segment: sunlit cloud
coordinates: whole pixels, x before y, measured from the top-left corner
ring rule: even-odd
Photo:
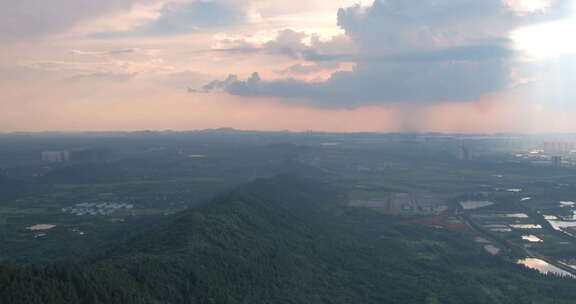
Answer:
[[[527,27],[519,29],[512,34],[512,38],[515,42],[518,48],[533,57],[540,58],[555,56],[566,53],[572,53],[576,52],[576,40],[568,38],[573,35],[576,28],[576,18],[553,22]]]
[[[518,13],[523,14],[536,12],[540,11],[544,11],[550,7],[552,0],[504,0],[505,3],[515,9]]]

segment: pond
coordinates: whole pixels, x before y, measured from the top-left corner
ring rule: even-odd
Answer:
[[[188,155],[189,158],[203,158],[207,157],[205,155],[197,154],[191,154],[193,155]]]
[[[342,143],[336,142],[327,142],[319,144],[322,146],[329,147],[334,146],[338,146]]]
[[[508,226],[512,227],[510,228],[523,229],[542,229],[542,226],[538,224],[513,224]]]
[[[571,221],[553,220],[547,220],[554,229],[558,230],[562,230],[562,228],[576,227],[576,221]]]
[[[495,203],[488,201],[461,201],[460,204],[464,210],[471,210],[485,207],[493,205]]]
[[[509,228],[494,228],[492,229],[488,229],[492,232],[510,232],[513,230]]]
[[[543,274],[553,274],[566,277],[576,278],[573,274],[563,270],[540,259],[534,258],[525,258],[527,259],[518,260],[517,263],[525,266],[529,268],[537,270]]]
[[[48,230],[56,227],[56,225],[48,224],[38,224],[25,228],[32,231]]]
[[[512,218],[528,218],[530,217],[526,214],[521,213],[518,213],[514,214],[506,214],[505,217]]]
[[[484,248],[487,252],[493,255],[496,255],[501,251],[500,248],[496,247],[496,246],[489,244],[491,245],[485,245]]]
[[[538,237],[534,235],[523,235],[522,238],[523,240],[534,243],[539,243],[544,241]]]

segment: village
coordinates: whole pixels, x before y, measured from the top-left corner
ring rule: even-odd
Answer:
[[[101,216],[110,215],[120,210],[125,209],[129,210],[134,208],[134,204],[120,203],[109,202],[91,203],[86,202],[77,204],[75,206],[62,208],[62,212],[67,213],[78,216],[86,216],[84,215],[93,216]]]

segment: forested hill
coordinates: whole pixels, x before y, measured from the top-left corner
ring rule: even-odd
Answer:
[[[540,276],[535,272],[486,254],[466,236],[458,232],[439,230],[419,226],[399,218],[374,213],[368,210],[346,208],[338,191],[317,183],[286,176],[256,181],[215,199],[213,203],[197,210],[188,210],[178,215],[169,223],[145,231],[124,244],[99,255],[97,259],[74,265],[55,265],[39,268],[0,268],[0,303],[252,303],[401,303],[573,303],[576,298],[576,282],[572,280]]]

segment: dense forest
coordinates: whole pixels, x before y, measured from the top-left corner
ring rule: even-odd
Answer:
[[[258,180],[217,197],[209,204],[177,214],[169,221],[146,229],[122,243],[110,245],[79,263],[42,266],[0,266],[0,303],[123,303],[415,303],[573,303],[576,296],[573,280],[544,276],[499,257],[487,255],[466,233],[420,226],[402,217],[379,214],[367,209],[346,207],[341,192],[326,185],[290,176],[279,176],[274,178]]]

